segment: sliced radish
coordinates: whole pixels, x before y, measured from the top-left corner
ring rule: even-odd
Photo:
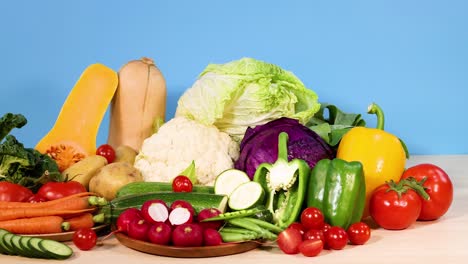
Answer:
[[[141,208],[141,213],[144,219],[150,223],[155,224],[153,223],[164,222],[168,219],[169,215],[169,210],[165,202],[161,200],[149,200],[144,203],[143,204]]]
[[[169,217],[169,221],[172,226],[176,226],[188,223],[191,223],[193,220],[193,215],[190,211],[189,209],[182,207],[178,207],[174,209],[173,209],[170,214]]]
[[[176,200],[171,204],[170,209],[171,211],[175,209],[180,207],[188,209],[192,214],[193,215],[195,215],[195,211],[192,205],[188,202],[184,200]]]

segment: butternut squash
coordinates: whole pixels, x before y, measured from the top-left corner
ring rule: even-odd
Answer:
[[[115,71],[101,64],[92,64],[86,68],[73,88],[64,103],[53,127],[38,143],[35,148],[40,152],[49,155],[57,162],[60,171],[64,171],[65,169],[89,155],[95,154],[96,148],[96,139],[100,125],[107,109],[116,91],[118,83],[118,77]]]
[[[133,60],[124,65],[119,72],[119,84],[115,95],[111,104],[110,123],[108,138],[107,143],[116,149],[120,146],[125,145],[132,147],[135,151],[139,151],[144,140],[153,134],[153,124],[156,122],[164,121],[165,117],[167,92],[165,80],[161,72],[155,65],[152,59],[145,57],[139,60]]]

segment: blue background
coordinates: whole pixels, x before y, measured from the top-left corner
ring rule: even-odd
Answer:
[[[173,117],[178,97],[189,87],[208,63],[223,63],[245,57],[251,57],[273,63],[293,72],[311,89],[317,92],[320,101],[336,104],[347,112],[362,113],[369,125],[375,124],[374,118],[365,113],[368,104],[374,101],[382,106],[386,115],[386,130],[397,135],[406,141],[411,154],[468,154],[466,102],[468,95],[468,1],[409,1],[405,0],[381,1],[364,0],[360,1],[214,1],[182,1],[108,1],[86,0],[64,1],[2,0],[0,6],[0,114],[8,112],[23,113],[29,121],[27,125],[13,133],[26,145],[32,147],[52,126],[64,100],[86,66],[97,61],[117,70],[128,61],[145,56],[153,58],[165,76],[169,92],[167,118]],[[98,135],[98,144],[106,142],[108,128],[107,114]]]

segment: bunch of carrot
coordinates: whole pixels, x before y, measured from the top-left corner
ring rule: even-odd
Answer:
[[[8,202],[0,201],[0,228],[16,234],[42,234],[59,233],[65,231],[72,231],[84,227],[93,227],[96,219],[92,213],[96,210],[97,206],[106,204],[107,202],[101,198],[97,197],[92,193],[84,192],[45,202],[38,203],[18,202]]]

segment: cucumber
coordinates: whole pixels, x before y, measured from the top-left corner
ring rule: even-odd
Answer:
[[[43,251],[39,245],[42,240],[41,238],[32,237],[28,242],[28,247],[35,253],[37,257],[42,258],[50,258],[50,256],[44,251]]]
[[[214,193],[217,194],[230,196],[233,190],[243,183],[250,182],[251,180],[245,172],[237,169],[229,169],[224,171],[217,176],[215,180],[214,187]]]
[[[45,253],[52,258],[59,259],[66,259],[70,257],[73,253],[73,250],[67,245],[63,243],[48,239],[43,239],[43,240],[39,242],[39,246],[44,253]]]
[[[11,233],[8,233],[4,235],[2,240],[5,247],[11,256],[12,255],[17,255],[18,253],[18,251],[13,247],[12,240],[13,236],[15,236],[15,235]]]
[[[163,191],[168,192],[172,191],[172,183],[164,182],[134,182],[127,184],[120,188],[116,193],[116,197],[120,197],[128,195],[140,194],[144,193],[153,192],[159,192]],[[207,193],[214,194],[214,186],[193,185],[192,192],[197,193]]]
[[[228,206],[233,210],[244,210],[249,209],[262,204],[265,198],[265,192],[262,186],[258,182],[251,181],[243,183],[233,190],[230,196],[229,195]]]
[[[14,254],[13,249],[12,249],[5,244],[4,240],[4,236],[10,233],[6,230],[2,229],[0,229],[0,253],[3,254],[13,255]]]
[[[17,235],[13,235],[11,239],[11,243],[13,247],[17,253],[17,254],[21,256],[29,257],[31,256],[29,252],[23,248],[22,244],[20,243],[21,237],[22,236]]]
[[[140,209],[143,203],[152,199],[159,199],[165,201],[169,207],[175,200],[185,200],[191,204],[197,214],[203,209],[208,208],[216,208],[222,212],[226,212],[228,198],[224,195],[210,194],[206,193],[166,192],[152,192],[150,193],[136,194],[119,197],[113,200],[108,205],[100,207],[100,213],[104,214],[106,223],[111,223],[115,222],[119,215],[128,208],[136,208]]]

